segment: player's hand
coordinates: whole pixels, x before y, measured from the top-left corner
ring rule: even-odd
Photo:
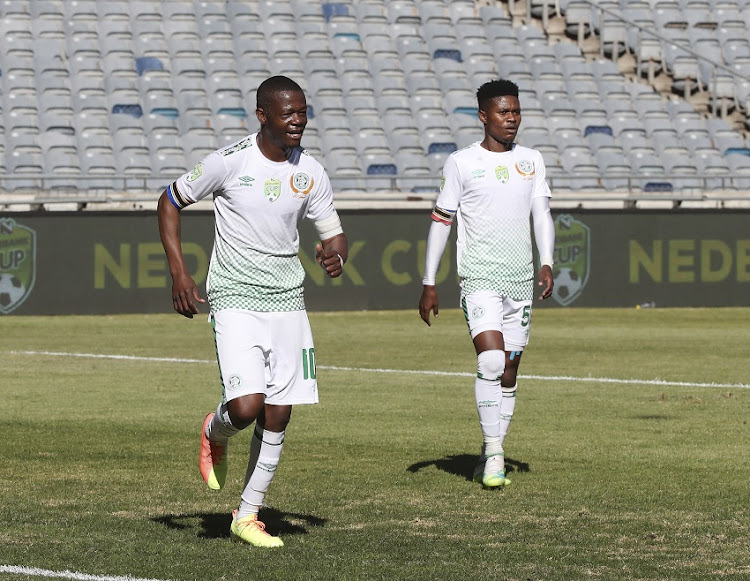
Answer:
[[[539,280],[538,285],[543,288],[541,296],[539,298],[542,300],[549,298],[552,294],[554,286],[553,276],[551,267],[548,265],[543,265],[539,271]]]
[[[341,275],[343,271],[343,260],[338,252],[332,249],[328,249],[324,250],[322,244],[318,243],[316,247],[316,259],[318,263],[326,272],[331,278],[335,278]]]
[[[437,319],[439,310],[438,305],[438,295],[434,285],[424,285],[422,294],[419,303],[419,313],[421,317],[428,326],[431,326],[430,317],[431,311]]]
[[[205,303],[206,301],[200,294],[194,280],[188,275],[175,277],[173,280],[172,291],[172,298],[175,311],[188,318],[193,318],[193,315],[200,313],[196,303]]]

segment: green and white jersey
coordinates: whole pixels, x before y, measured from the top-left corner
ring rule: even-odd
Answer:
[[[510,151],[500,153],[488,151],[477,142],[450,155],[444,166],[441,190],[436,203],[436,212],[442,211],[446,218],[455,213],[457,220],[457,259],[462,295],[481,290],[490,290],[517,300],[533,300],[533,283],[534,273],[530,218],[532,198],[552,196],[546,180],[546,171],[542,155],[536,150],[514,144]]]
[[[255,133],[237,142],[210,154],[190,172],[177,179],[168,189],[170,197],[177,207],[184,207],[212,194],[215,214],[215,236],[207,282],[207,294],[212,312],[230,308],[268,312],[304,310],[303,283],[305,272],[298,257],[299,245],[298,222],[305,217],[315,221],[329,217],[334,213],[332,187],[323,166],[300,148],[294,150],[286,161],[276,162],[267,159],[258,148]]]

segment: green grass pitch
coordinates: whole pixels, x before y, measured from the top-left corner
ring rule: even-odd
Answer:
[[[538,309],[534,316],[531,343],[522,361],[516,412],[505,446],[513,484],[503,490],[484,490],[469,480],[482,441],[473,400],[474,354],[459,310],[443,310],[431,329],[423,324],[415,311],[312,313],[321,404],[295,408],[278,474],[266,499],[270,507],[261,517],[287,544],[282,550],[264,551],[228,541],[229,514],[238,502],[250,438],[249,430],[231,441],[229,479],[223,492],[206,490],[197,470],[199,431],[204,414],[214,408],[220,395],[210,327],[203,314],[190,322],[174,314],[94,317],[8,317],[0,319],[1,402],[0,437],[0,565],[116,576],[178,580],[576,580],[749,579],[750,570],[750,309]],[[32,575],[0,573],[0,580],[38,579]],[[131,358],[79,357],[71,354],[118,355]]]

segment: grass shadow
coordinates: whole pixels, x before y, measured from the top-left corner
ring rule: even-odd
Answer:
[[[468,481],[472,481],[473,477],[474,469],[479,460],[479,456],[470,454],[462,454],[447,456],[440,459],[418,462],[411,465],[406,470],[415,473],[429,466],[433,466],[450,474],[463,477]],[[528,463],[519,461],[506,457],[505,462],[506,470],[506,474],[517,472],[521,473],[530,472],[530,467]]]
[[[166,515],[150,519],[173,530],[180,530],[193,531],[196,537],[204,539],[228,538],[232,518],[230,513],[194,513],[190,514],[182,514]],[[285,512],[265,506],[260,512],[259,517],[266,524],[268,532],[274,535],[291,535],[308,534],[308,527],[324,526],[327,520],[313,515]]]

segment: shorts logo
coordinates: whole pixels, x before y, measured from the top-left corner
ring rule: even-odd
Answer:
[[[484,308],[480,306],[476,306],[472,311],[472,318],[474,319],[478,319],[484,316],[485,312]]]
[[[309,194],[314,184],[314,179],[303,172],[297,172],[290,178],[290,185],[294,193],[294,197],[298,198],[302,198]]]
[[[240,175],[239,180],[241,186],[252,186],[255,179],[256,178],[254,178],[250,176],[241,176]]]
[[[36,232],[28,227],[18,224],[13,218],[0,218],[0,314],[8,314],[17,308],[27,299],[31,292],[35,282],[36,252]]]
[[[509,179],[509,170],[507,166],[499,166],[495,168],[495,174],[497,179],[503,184],[507,183]]]
[[[202,163],[198,163],[188,175],[186,179],[189,182],[194,182],[202,176],[203,171],[203,167]]]
[[[535,173],[535,169],[533,161],[528,160],[519,160],[515,165],[517,171],[523,179],[528,180],[532,179]]]
[[[236,389],[242,385],[242,379],[240,376],[236,375],[232,375],[227,381],[227,385],[229,389]]]
[[[270,202],[274,202],[280,197],[281,191],[281,181],[273,178],[265,181],[264,188],[264,194]]]

